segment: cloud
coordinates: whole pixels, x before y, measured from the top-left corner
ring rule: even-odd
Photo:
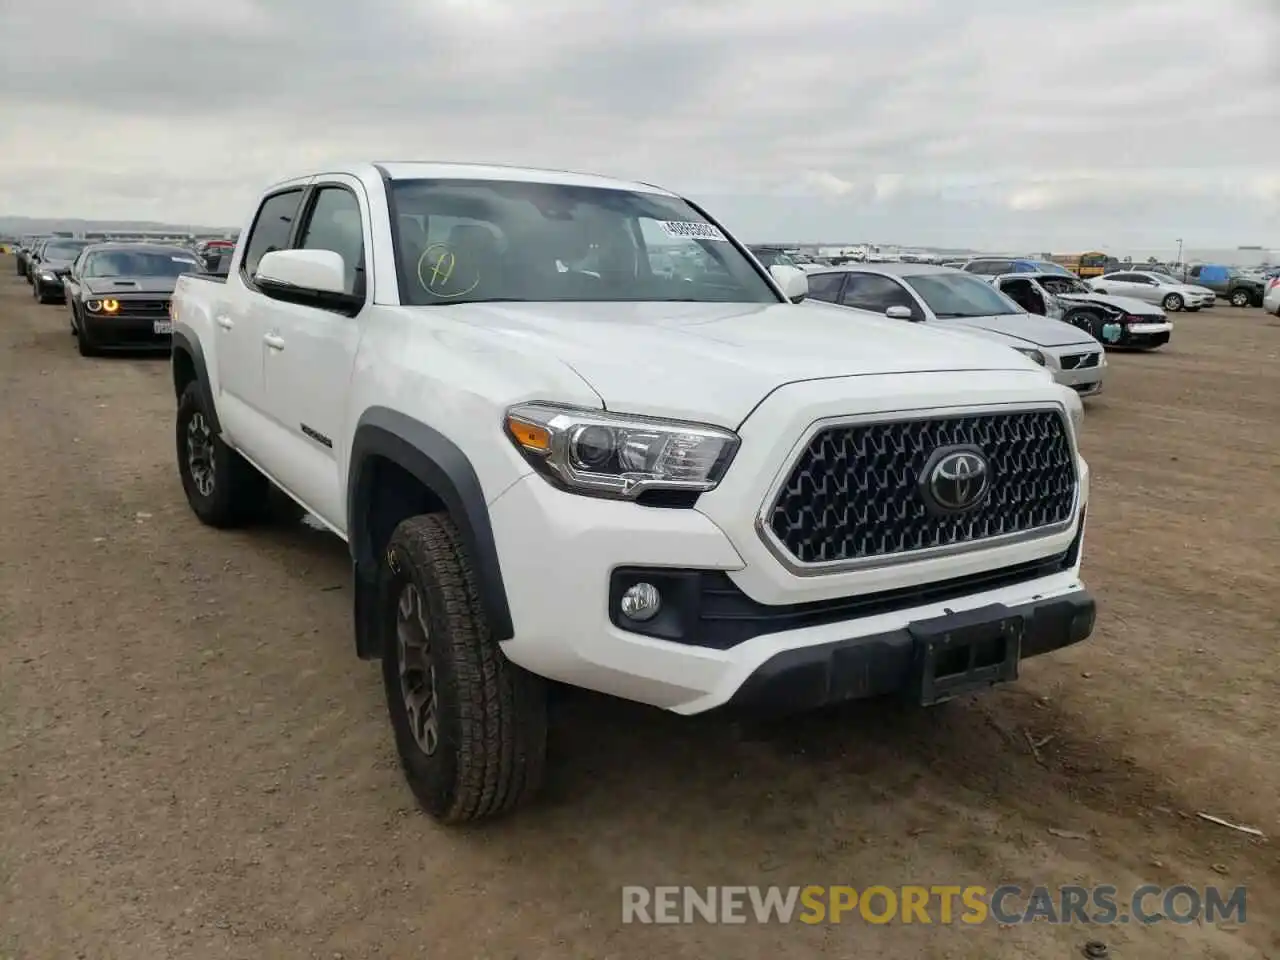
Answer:
[[[857,240],[1067,249],[1120,243],[1163,244],[1171,231],[1200,246],[1280,242],[1280,189],[1272,165],[1280,144],[1280,11],[1272,0],[1127,0],[1066,0],[1050,5],[1014,0],[822,0],[687,0],[656,4],[649,0],[367,0],[222,0],[211,6],[156,0],[45,0],[35,8],[5,4],[0,16],[0,214],[136,218],[238,224],[265,183],[339,159],[409,158],[498,161],[579,169],[656,182],[694,196],[754,238]]]

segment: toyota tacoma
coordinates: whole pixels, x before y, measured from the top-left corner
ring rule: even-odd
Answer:
[[[1084,640],[1093,630],[1096,603],[1079,579],[1090,474],[1076,447],[1081,400],[1032,361],[999,344],[873,316],[854,329],[841,308],[804,305],[807,275],[785,264],[768,270],[700,206],[655,186],[563,172],[437,163],[356,164],[279,183],[265,191],[241,235],[227,275],[183,274],[172,297],[177,469],[191,508],[204,524],[228,528],[262,518],[274,484],[350,545],[355,653],[380,662],[391,726],[407,781],[424,809],[445,823],[476,820],[512,809],[535,794],[545,771],[548,682],[571,684],[686,715],[727,707],[788,713],[855,698],[891,695],[930,705],[1017,678],[1020,660]],[[649,255],[681,261],[680,276],[655,273]]]

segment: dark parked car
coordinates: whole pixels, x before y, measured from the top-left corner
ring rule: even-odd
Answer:
[[[30,261],[29,272],[35,298],[40,303],[62,302],[64,297],[63,283],[77,257],[91,243],[86,240],[53,237],[45,241],[37,258]]]
[[[21,273],[28,283],[32,283],[32,269],[34,264],[38,262],[41,251],[50,238],[46,237],[38,237],[33,240],[20,259]]]
[[[33,235],[27,235],[20,238],[18,245],[15,251],[16,270],[18,275],[24,278],[28,277],[27,270],[28,264],[31,253],[38,241],[45,238]]]
[[[196,254],[185,247],[142,243],[107,243],[88,246],[73,266],[66,283],[66,297],[69,307],[71,331],[76,337],[80,355],[94,356],[109,348],[169,350],[171,342],[170,300],[178,277],[186,273],[205,273],[205,267]]]
[[[1264,280],[1248,276],[1235,268],[1212,264],[1199,264],[1188,268],[1186,281],[1206,287],[1214,291],[1218,296],[1227,299],[1234,307],[1262,306],[1266,284]]]
[[[218,239],[206,242],[199,246],[198,252],[211,272],[218,272],[217,268],[219,263],[225,258],[229,258],[234,252],[236,241]]]

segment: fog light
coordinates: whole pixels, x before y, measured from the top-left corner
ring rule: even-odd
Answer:
[[[644,581],[633,585],[626,590],[620,599],[620,609],[622,614],[630,620],[641,622],[648,621],[659,613],[661,606],[661,597],[657,587]]]

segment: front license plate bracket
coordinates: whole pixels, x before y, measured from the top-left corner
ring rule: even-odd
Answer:
[[[996,684],[1017,680],[1025,621],[1022,615],[1012,613],[1003,604],[986,607],[909,624],[908,629],[913,639],[913,675],[912,693],[917,702],[926,706],[941,703],[959,696],[987,689]]]

